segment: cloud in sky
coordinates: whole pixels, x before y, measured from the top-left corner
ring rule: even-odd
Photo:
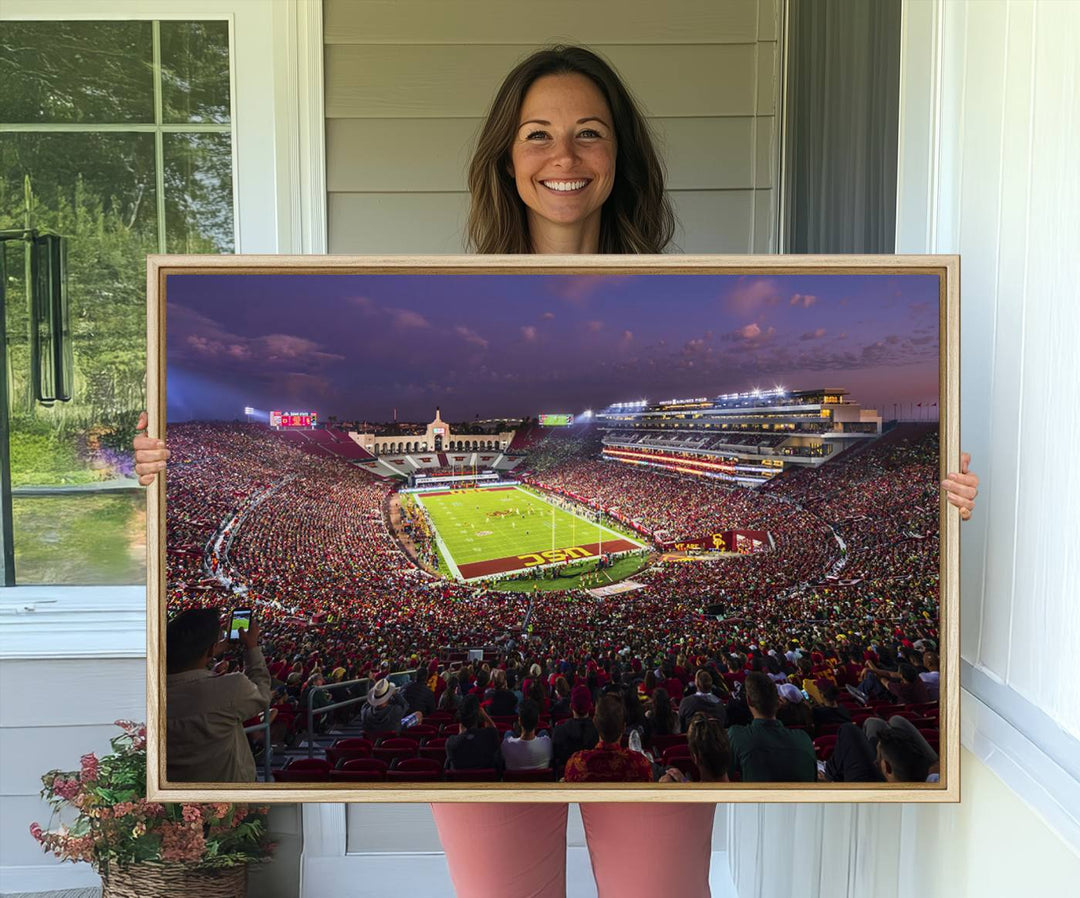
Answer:
[[[457,334],[463,338],[465,342],[483,349],[488,348],[489,342],[481,336],[474,330],[464,325],[457,325],[454,329]]]
[[[390,314],[393,321],[396,326],[407,329],[414,328],[426,328],[430,326],[429,321],[422,315],[414,311],[408,309],[388,308],[386,311]]]
[[[537,327],[530,325],[521,326],[521,334],[524,340],[528,342],[534,342],[537,338],[538,334]]]
[[[803,333],[799,339],[803,341],[819,339],[823,338],[827,332],[825,328],[817,328],[815,330]]]
[[[804,308],[809,308],[817,302],[817,298],[816,295],[795,293],[789,301],[789,305],[794,306],[798,306]]]
[[[753,312],[764,306],[775,306],[780,299],[778,286],[773,279],[755,276],[745,276],[739,278],[733,286],[728,289],[726,296],[726,304],[737,313],[744,314]]]

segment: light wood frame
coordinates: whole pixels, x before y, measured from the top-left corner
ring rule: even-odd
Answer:
[[[586,802],[958,802],[960,798],[960,703],[959,512],[941,497],[940,658],[940,745],[941,781],[936,784],[820,784],[693,783],[687,784],[423,783],[412,786],[384,783],[356,784],[185,784],[167,782],[164,756],[165,690],[164,659],[165,629],[165,482],[160,476],[147,492],[147,652],[148,798],[161,801],[324,802]],[[959,469],[959,256],[952,255],[863,256],[399,256],[149,256],[147,260],[149,436],[164,435],[165,386],[166,278],[171,274],[603,274],[607,275],[686,274],[810,275],[835,274],[927,274],[939,276],[939,348],[940,474]]]

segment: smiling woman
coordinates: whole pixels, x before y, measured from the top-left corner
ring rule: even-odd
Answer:
[[[615,171],[616,146],[609,108],[597,86],[582,74],[549,75],[536,81],[525,96],[520,115],[522,122],[511,148],[511,167],[519,196],[528,209],[527,218],[534,252],[580,253],[585,245],[596,245],[599,241],[602,208],[611,193]]]
[[[483,126],[467,177],[471,200],[468,227],[469,246],[481,253],[657,253],[665,251],[674,233],[674,217],[664,190],[664,174],[646,121],[633,97],[610,66],[597,55],[581,47],[557,47],[533,53],[509,74],[498,91]]]

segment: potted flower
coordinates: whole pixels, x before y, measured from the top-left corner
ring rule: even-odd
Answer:
[[[60,816],[68,821],[46,831],[36,822],[29,829],[44,850],[63,860],[90,862],[102,877],[103,898],[185,898],[196,895],[202,898],[243,898],[246,892],[247,864],[268,860],[273,848],[267,834],[266,809],[226,803],[194,804],[164,804],[146,800],[146,727],[129,721],[116,721],[123,733],[110,741],[114,752],[100,758],[92,754],[83,755],[79,772],[50,771],[42,777],[42,797],[54,808],[50,828]]]

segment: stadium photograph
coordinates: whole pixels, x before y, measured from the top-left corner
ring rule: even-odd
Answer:
[[[164,280],[165,423],[171,456],[165,486],[163,624],[196,607],[251,615],[250,630],[217,656],[219,673],[244,669],[260,691],[246,729],[253,763],[268,799],[303,785],[335,784],[344,794],[451,783],[532,789],[555,783],[798,782],[826,791],[838,784],[939,784],[941,632],[940,444],[942,277],[930,269],[884,271],[650,274],[173,272]],[[884,763],[854,724],[900,718],[911,733],[906,762]],[[739,761],[742,742],[761,720],[778,732],[777,769]],[[168,786],[203,781],[175,751],[166,757]],[[614,745],[622,766],[599,776],[581,757]],[[257,641],[266,668],[257,668],[247,640]]]

